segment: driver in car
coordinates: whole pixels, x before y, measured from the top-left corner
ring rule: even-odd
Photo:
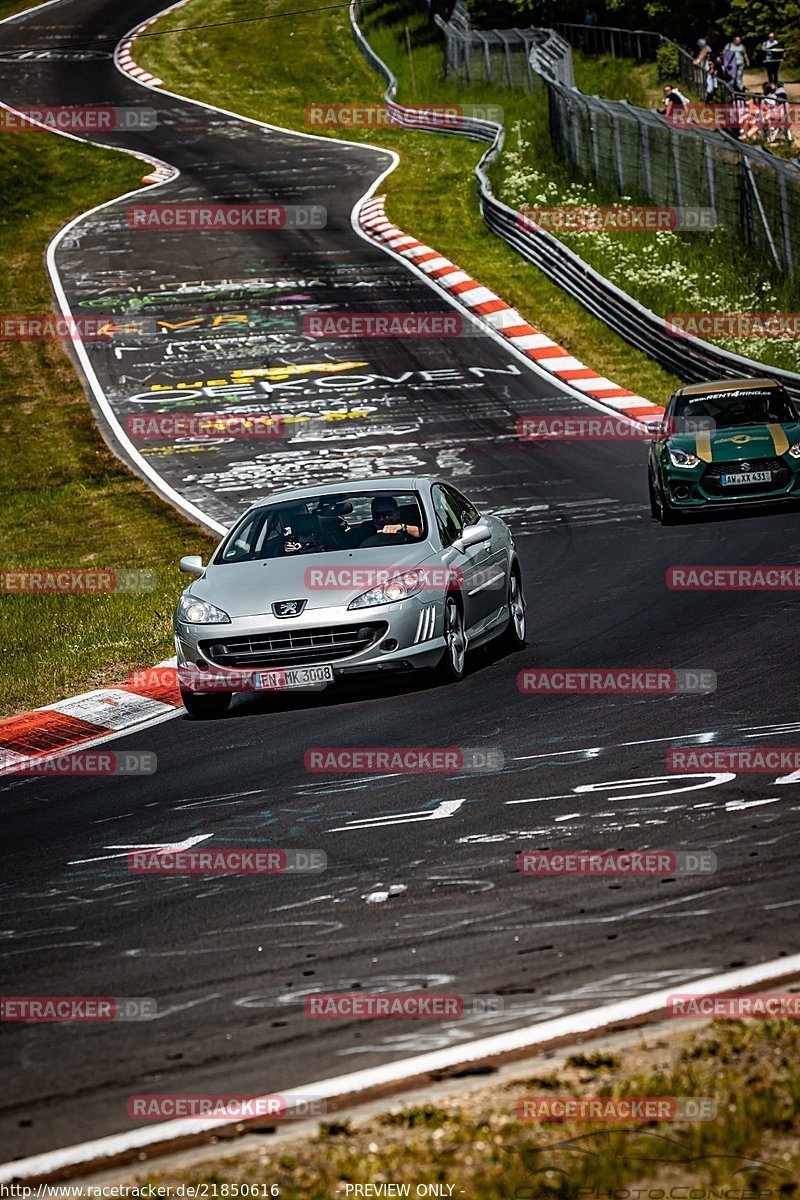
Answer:
[[[394,543],[404,543],[419,539],[421,530],[418,525],[405,523],[400,520],[401,515],[398,504],[395,498],[386,494],[373,497],[371,504],[372,519],[360,526],[362,546],[370,542],[374,544],[385,544],[382,539],[391,537]]]

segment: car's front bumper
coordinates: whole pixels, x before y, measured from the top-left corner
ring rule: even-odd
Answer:
[[[299,617],[280,619],[267,615],[232,619],[230,623],[215,625],[192,625],[175,621],[175,642],[179,668],[187,668],[198,690],[221,688],[227,677],[239,684],[253,673],[327,664],[333,667],[334,679],[351,675],[421,669],[436,666],[444,649],[442,596],[423,593],[396,603],[355,610],[336,608],[307,610]],[[246,683],[230,690],[245,690]]]
[[[671,467],[661,469],[662,486],[672,507],[686,510],[707,507],[727,507],[788,502],[800,499],[800,467],[785,458],[780,462],[780,470],[773,466],[766,468],[759,467],[757,459],[753,465],[753,470],[770,469],[778,478],[777,486],[774,482],[769,485],[744,485],[727,490],[720,482],[720,477],[726,468],[735,469],[737,462],[705,464],[691,470],[684,470]]]

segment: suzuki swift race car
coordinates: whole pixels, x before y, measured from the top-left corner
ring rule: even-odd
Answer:
[[[673,393],[649,451],[648,477],[651,512],[664,525],[673,524],[681,513],[740,505],[800,501],[800,414],[783,386],[769,377],[746,380],[724,380],[686,386]]]
[[[235,691],[322,687],[351,674],[430,669],[449,682],[463,677],[467,650],[500,637],[513,649],[525,646],[526,618],[521,573],[511,532],[499,517],[479,510],[452,485],[433,476],[330,484],[276,494],[250,507],[223,539],[206,568],[197,555],[181,559],[180,570],[198,576],[185,590],[175,612],[174,626],[181,696],[190,716],[214,716],[225,712]]]

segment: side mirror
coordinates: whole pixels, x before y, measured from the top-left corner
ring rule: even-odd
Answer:
[[[491,540],[491,532],[487,525],[479,523],[474,525],[466,526],[462,532],[461,536],[454,541],[453,546],[462,553],[471,547]]]
[[[205,569],[203,565],[202,558],[198,555],[189,555],[182,558],[179,564],[179,570],[184,573],[199,577],[203,575]]]

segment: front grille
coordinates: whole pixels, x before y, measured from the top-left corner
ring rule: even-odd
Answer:
[[[388,630],[386,621],[338,626],[330,626],[302,629],[284,629],[199,643],[199,651],[208,660],[216,665],[230,667],[287,667],[336,661],[350,657],[368,648],[383,638]]]
[[[710,464],[705,470],[702,477],[702,486],[709,495],[724,497],[784,491],[791,482],[792,474],[786,462],[779,458],[746,459],[750,465],[748,471],[772,471],[772,480],[768,483],[755,483],[729,486],[723,486],[721,480],[722,474],[735,474],[739,468],[739,462],[722,462]]]

